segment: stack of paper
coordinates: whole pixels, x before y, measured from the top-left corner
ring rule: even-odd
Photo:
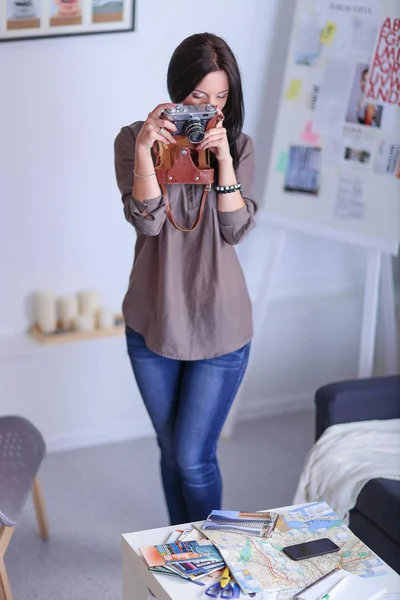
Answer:
[[[347,572],[341,569],[337,569],[331,575],[316,582],[305,590],[294,596],[296,600],[317,600],[324,598],[343,600],[376,600],[383,597],[387,590],[386,586],[379,578],[373,579],[366,579]]]

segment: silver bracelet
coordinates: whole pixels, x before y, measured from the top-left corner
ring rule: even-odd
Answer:
[[[146,179],[151,177],[155,175],[155,172],[153,172],[149,174],[145,175],[141,175],[135,172],[135,170],[134,169],[133,173],[135,177],[142,179]]]

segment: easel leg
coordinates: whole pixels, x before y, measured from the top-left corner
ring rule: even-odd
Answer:
[[[258,296],[254,304],[253,316],[255,336],[252,345],[250,356],[250,366],[253,358],[256,354],[262,339],[262,329],[265,321],[274,280],[283,255],[287,237],[287,233],[285,230],[275,231],[271,231],[269,235],[275,235],[263,273],[260,288],[258,292]],[[222,438],[229,439],[233,434],[238,412],[245,387],[245,379],[230,411],[222,432]]]
[[[382,257],[381,295],[382,315],[385,343],[385,370],[387,375],[396,374],[399,369],[398,342],[398,325],[396,319],[396,309],[394,289],[392,259],[391,255],[385,253]]]
[[[377,251],[370,251],[368,257],[366,279],[364,293],[364,298],[359,359],[358,374],[360,378],[372,376],[373,371],[373,367],[375,344],[377,317],[379,292],[379,288],[381,269],[381,254]]]

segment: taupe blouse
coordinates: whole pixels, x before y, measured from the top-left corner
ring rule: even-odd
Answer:
[[[148,347],[160,356],[183,360],[197,360],[217,357],[239,349],[251,340],[253,333],[251,304],[243,273],[233,246],[243,240],[255,224],[253,217],[257,207],[253,197],[252,188],[254,177],[254,154],[252,140],[242,133],[238,141],[239,164],[236,178],[242,185],[242,193],[246,206],[233,212],[217,212],[217,197],[214,187],[209,192],[202,220],[198,228],[191,232],[182,232],[174,228],[166,217],[164,200],[162,195],[141,203],[132,197],[135,141],[143,123],[138,122],[122,128],[115,141],[115,165],[117,182],[121,193],[126,219],[136,228],[137,236],[133,268],[131,272],[128,290],[123,303],[123,314],[127,325],[144,336]],[[169,198],[172,212],[177,221],[189,228],[197,216],[203,189],[201,185],[169,185]]]

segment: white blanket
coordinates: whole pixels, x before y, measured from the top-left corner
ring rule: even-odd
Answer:
[[[376,420],[334,425],[329,427],[315,444],[307,456],[294,499],[295,504],[317,501],[326,501],[342,520],[348,523],[348,513],[355,505],[360,491],[369,480],[377,478],[384,478],[400,480],[400,418],[390,420]]]

